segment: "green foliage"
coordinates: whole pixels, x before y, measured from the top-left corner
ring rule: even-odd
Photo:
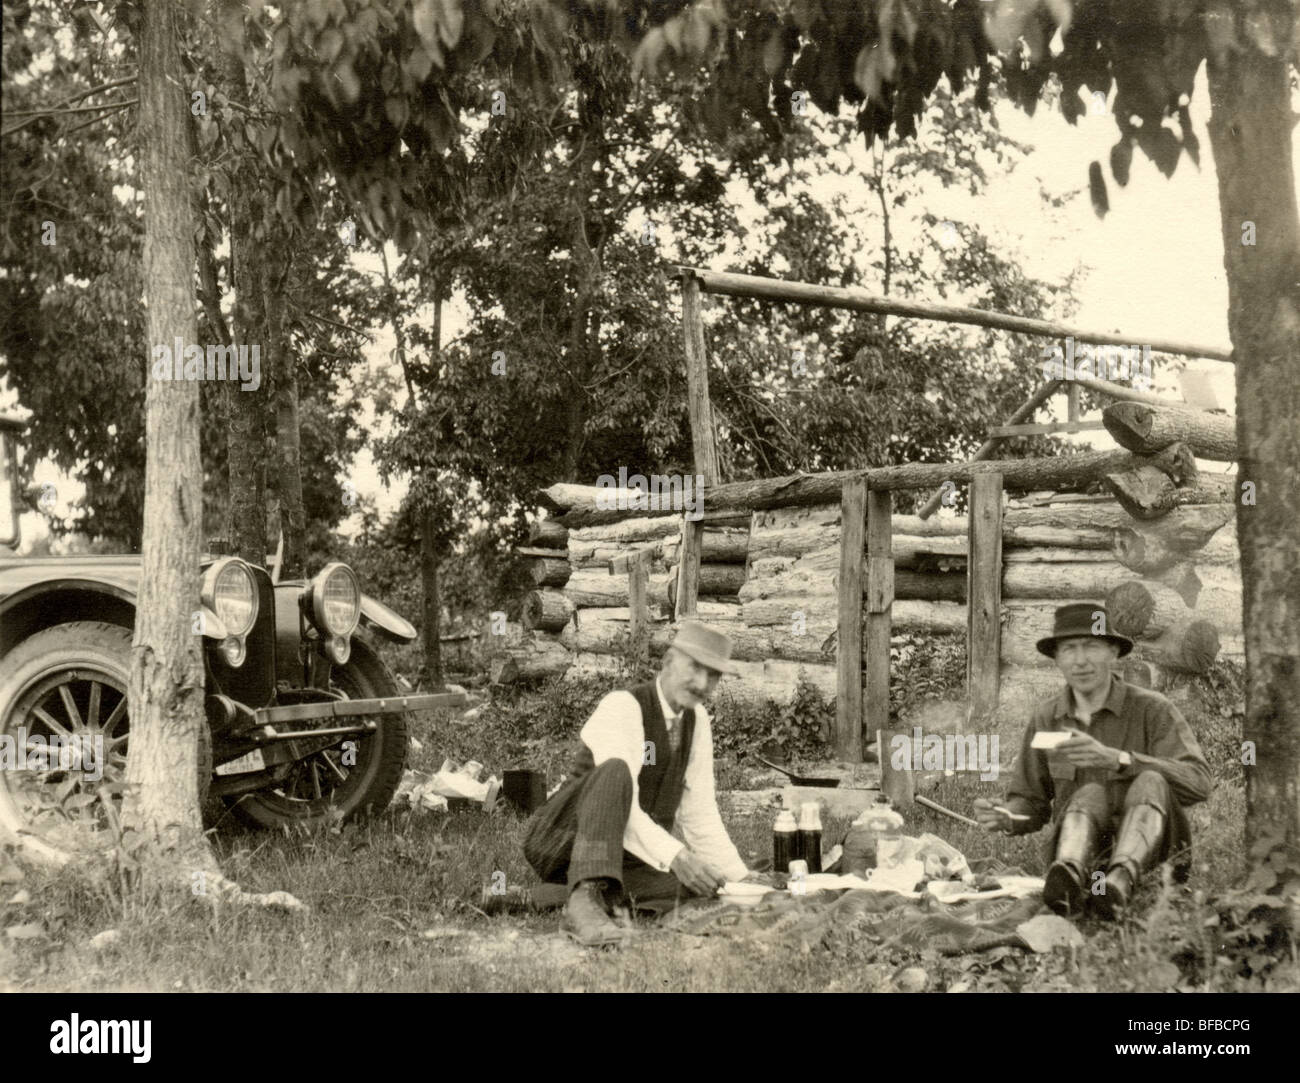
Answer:
[[[760,117],[765,128],[778,131],[792,123],[791,94],[802,90],[824,112],[835,113],[845,102],[868,142],[892,135],[910,138],[942,78],[958,93],[977,70],[976,103],[990,110],[989,89],[1001,74],[1013,102],[1032,115],[1047,87],[1070,124],[1085,113],[1093,93],[1113,95],[1113,113],[1120,137],[1110,156],[1112,175],[1125,185],[1135,144],[1168,177],[1184,154],[1196,165],[1200,155],[1187,108],[1201,62],[1223,65],[1232,53],[1290,57],[1300,65],[1300,40],[1292,33],[1295,6],[1258,0],[1235,3],[1137,5],[1100,0],[1040,0],[988,3],[981,0],[885,0],[848,6],[819,0],[790,4],[784,0],[702,0],[655,6],[638,0],[622,4],[627,18],[611,21],[604,0],[583,0],[574,15],[589,34],[611,33],[633,52],[637,69],[651,74],[707,66],[713,78],[700,107],[719,133],[747,118]],[[1107,199],[1099,162],[1092,164],[1094,200],[1101,214]],[[1164,121],[1178,122],[1178,135]]]
[[[1195,733],[1216,784],[1244,785],[1245,768],[1242,763],[1242,738],[1245,710],[1245,673],[1243,665],[1220,658],[1208,673],[1190,676],[1187,680],[1185,695],[1179,689],[1177,703]]]
[[[907,716],[916,706],[933,701],[951,701],[965,698],[966,654],[965,636],[956,634],[948,635],[903,635],[901,644],[890,644],[890,713],[899,717]]]
[[[478,708],[469,724],[451,726],[451,743],[443,741],[444,754],[470,756],[485,764],[489,772],[513,768],[526,768],[548,772],[553,782],[570,770],[581,745],[577,734],[598,703],[608,692],[625,685],[602,678],[568,680],[552,679],[532,689],[492,687],[489,701]]]
[[[713,730],[715,753],[738,757],[766,751],[777,752],[788,760],[824,759],[831,753],[830,738],[834,727],[835,707],[833,702],[825,700],[815,686],[802,675],[789,702],[759,701],[738,697],[721,690],[710,710],[716,721]]]
[[[48,458],[87,489],[83,502],[53,529],[112,539],[118,549],[138,550],[141,534],[144,470],[144,384],[147,359],[141,279],[142,243],[134,114],[128,109],[96,114],[53,114],[6,126],[0,183],[7,196],[0,210],[0,375],[33,413],[26,436],[28,463]],[[330,528],[346,513],[336,476],[362,444],[355,421],[360,403],[352,397],[333,402],[358,360],[362,336],[337,325],[367,326],[377,294],[350,264],[348,250],[331,230],[305,229],[293,241],[299,272],[281,284],[291,353],[298,363],[304,501],[309,519]],[[69,53],[51,32],[66,16],[56,4],[35,0],[30,18],[18,19],[6,8],[3,85],[7,109],[38,110],[72,102],[81,108],[132,99],[135,42],[114,23],[93,49],[85,39]],[[199,201],[200,244],[216,249],[228,235],[232,175],[264,170],[257,113],[229,99],[201,27],[185,42],[189,77],[208,93],[207,113],[193,118],[202,159],[191,182]],[[223,387],[204,383],[202,387],[205,533],[220,535],[227,494]],[[224,259],[216,264],[217,286],[224,293],[234,289],[235,272]],[[223,341],[205,307],[199,324],[202,342]],[[345,217],[328,190],[314,204],[333,220]],[[56,244],[41,244],[42,222],[54,222]],[[265,434],[264,459],[273,461],[272,433]],[[257,394],[270,394],[271,372]]]

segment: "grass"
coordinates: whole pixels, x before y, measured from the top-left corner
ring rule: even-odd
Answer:
[[[38,926],[41,935],[20,940],[0,934],[0,989],[45,990],[408,991],[769,991],[890,991],[902,967],[922,967],[931,990],[1300,990],[1300,968],[1285,946],[1263,959],[1255,936],[1252,957],[1223,941],[1228,926],[1207,900],[1226,890],[1247,870],[1241,842],[1245,798],[1239,768],[1221,767],[1211,801],[1191,810],[1197,850],[1192,879],[1180,887],[1149,876],[1139,889],[1137,916],[1119,928],[1083,921],[1086,943],[1074,952],[1035,954],[1007,948],[966,956],[885,950],[864,937],[809,951],[646,928],[636,943],[619,952],[582,951],[557,933],[557,916],[504,908],[514,896],[492,896],[493,880],[515,890],[534,882],[520,849],[524,821],[512,813],[427,813],[395,808],[365,823],[319,825],[281,834],[245,832],[224,823],[213,838],[223,869],[249,891],[288,891],[311,907],[303,915],[256,909],[214,909],[191,897],[152,899],[108,889],[75,872],[26,869],[21,883],[0,884],[0,928]],[[494,703],[469,720],[427,716],[413,727],[421,746],[410,765],[433,771],[445,756],[480,759],[492,772],[520,764],[565,771],[577,746],[574,719],[584,717],[601,688],[570,688]],[[934,832],[973,858],[989,856],[1042,873],[1041,836],[1014,838],[987,835],[917,806],[908,814],[907,833]],[[751,864],[770,853],[771,816],[762,813],[729,821],[732,837]],[[934,780],[927,793],[949,807],[964,811],[992,786],[965,774]],[[1232,748],[1235,716],[1216,708],[1192,719],[1207,747]],[[827,846],[838,841],[847,823],[830,819],[824,826]],[[743,778],[733,756],[719,760],[720,776]],[[90,940],[109,929],[119,933],[114,942],[96,950]]]

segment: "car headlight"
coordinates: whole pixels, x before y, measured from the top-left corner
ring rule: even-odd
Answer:
[[[202,602],[222,621],[229,636],[242,638],[252,630],[258,614],[258,593],[252,572],[241,559],[228,557],[216,561],[205,571],[201,592]]]
[[[331,637],[347,637],[353,632],[359,620],[361,611],[359,586],[356,576],[348,566],[335,561],[325,566],[312,581],[310,591],[312,611],[315,623],[322,632]]]
[[[242,665],[246,657],[246,648],[244,638],[231,636],[225,639],[219,644],[219,649],[227,664],[233,668],[237,668]]]

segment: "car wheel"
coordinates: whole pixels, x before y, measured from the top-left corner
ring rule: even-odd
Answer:
[[[110,784],[125,782],[128,729],[127,690],[132,630],[100,622],[73,622],[50,627],[25,639],[6,655],[0,668],[0,768],[0,836],[17,843],[25,855],[59,863],[78,853],[101,852],[114,844],[122,793]]]
[[[346,818],[369,810],[377,813],[387,808],[397,789],[405,766],[408,737],[406,713],[375,715],[379,727],[372,735],[340,738],[337,744],[297,762],[289,776],[272,791],[263,791],[227,799],[237,816],[253,826],[277,829],[283,826],[326,817],[332,810]],[[354,639],[348,664],[332,667],[331,690],[351,699],[402,696],[393,675],[370,647]],[[339,721],[330,719],[319,725],[337,725]],[[354,743],[352,750],[344,749],[345,742]]]

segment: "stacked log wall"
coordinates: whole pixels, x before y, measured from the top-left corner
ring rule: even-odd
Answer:
[[[1050,633],[1055,608],[1072,600],[1102,601],[1120,584],[1152,584],[1167,620],[1172,591],[1186,606],[1186,621],[1209,621],[1218,637],[1218,657],[1241,659],[1244,654],[1237,548],[1232,504],[1182,505],[1155,521],[1137,521],[1119,502],[1106,496],[1011,501],[1003,516],[1002,655],[1006,691],[1049,686],[1056,669],[1036,649],[1036,640]],[[839,567],[840,510],[836,503],[705,517],[698,617],[732,636],[740,676],[724,678],[723,687],[746,699],[789,700],[801,673],[829,699],[835,692],[836,587]],[[565,528],[554,524],[534,527],[522,556],[530,562],[536,597],[524,602],[533,644],[509,649],[524,656],[500,672],[535,675],[611,673],[626,645],[630,620],[628,575],[609,573],[611,560],[648,550],[649,650],[659,655],[673,636],[672,605],[680,546],[680,518],[631,514],[618,521]],[[912,515],[894,515],[895,600],[891,614],[895,643],[921,634],[965,632],[966,519],[942,513],[924,520]],[[1138,640],[1133,660],[1151,674],[1177,667],[1185,646],[1205,648],[1203,628],[1173,640],[1164,625]]]

